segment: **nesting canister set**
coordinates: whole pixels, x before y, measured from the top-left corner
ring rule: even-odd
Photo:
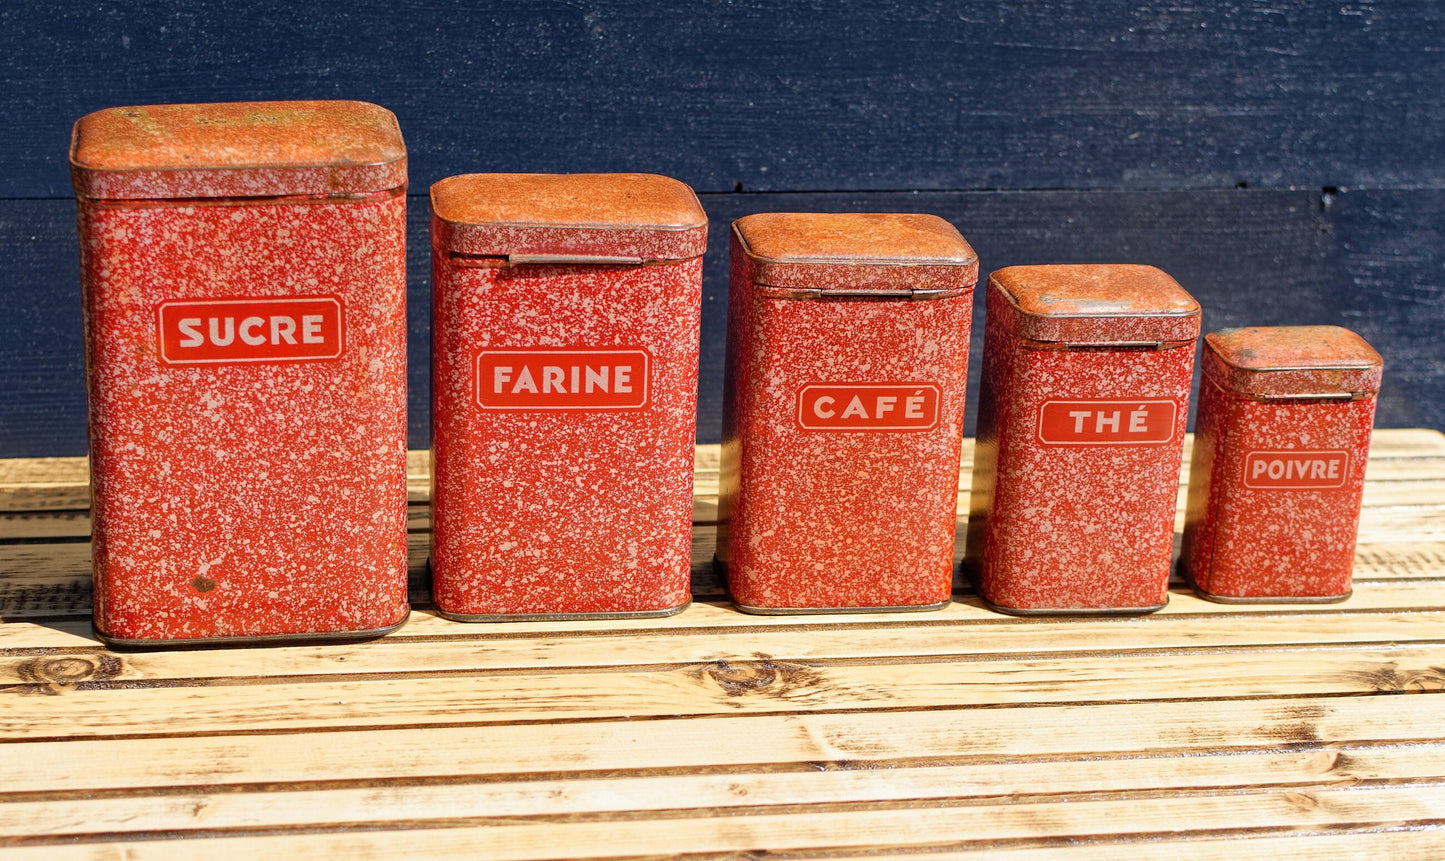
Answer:
[[[90,430],[95,632],[111,646],[153,648],[375,637],[407,619],[405,147],[391,112],[362,102],[259,102],[112,108],[77,122],[70,153],[78,204]],[[693,459],[707,216],[688,185],[652,174],[475,174],[452,176],[432,186],[432,597],[441,615],[465,622],[661,616],[684,610],[691,597]],[[951,600],[971,320],[980,265],[971,246],[947,220],[918,213],[757,213],[732,223],[717,557],[739,610],[768,614],[931,610]],[[1043,265],[1002,268],[986,279],[983,370],[964,562],[986,605],[1010,614],[1149,613],[1167,602],[1180,467],[1201,318],[1200,305],[1166,273],[1141,265]],[[1206,335],[1180,567],[1197,593],[1214,601],[1333,601],[1348,598],[1368,445],[1383,363],[1360,337],[1336,326],[1226,329]]]

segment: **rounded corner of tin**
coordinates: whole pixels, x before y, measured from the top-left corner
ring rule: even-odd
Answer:
[[[130,643],[135,642],[122,638],[116,637],[106,632],[101,628],[96,620],[92,620],[91,631],[93,637],[104,647],[110,650],[123,651],[131,649]]]
[[[680,614],[691,605],[692,599],[690,595],[679,604],[662,608],[633,611],[565,612],[513,613],[464,613],[446,610],[440,607],[436,607],[437,614],[448,620],[463,623],[555,622],[601,621],[666,618]]]
[[[734,599],[733,604],[738,611],[752,615],[773,616],[806,615],[834,615],[928,612],[940,610],[952,603],[952,597],[936,602],[912,605],[846,606],[801,607],[768,607],[746,604]]]
[[[491,621],[498,620],[499,617],[492,616],[488,616],[484,614],[471,614],[456,612],[444,609],[439,606],[434,606],[434,611],[439,617],[456,622],[468,622]]]
[[[1189,584],[1196,596],[1209,602],[1224,605],[1299,604],[1303,605],[1320,604],[1336,604],[1346,602],[1353,594],[1353,589],[1339,595],[1313,596],[1280,595],[1246,596],[1234,596],[1212,593],[1202,588],[1191,580]]]
[[[93,620],[92,630],[97,640],[110,651],[133,652],[273,647],[321,644],[337,644],[366,641],[381,638],[401,628],[409,620],[410,610],[409,605],[398,621],[381,627],[356,630],[233,636],[203,637],[173,639],[116,637],[105,632]]]
[[[1054,607],[1034,608],[1014,607],[997,603],[980,592],[978,596],[987,609],[1007,615],[1019,617],[1134,616],[1140,616],[1154,613],[1166,607],[1169,601],[1167,594],[1164,601],[1151,605],[1135,607]]]

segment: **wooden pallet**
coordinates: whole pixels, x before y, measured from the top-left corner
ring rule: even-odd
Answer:
[[[0,843],[7,856],[193,858],[205,855],[371,857],[451,854],[477,858],[688,857],[930,857],[984,849],[1008,858],[1440,857],[1445,848],[1445,696],[1445,633],[1445,436],[1433,431],[1378,431],[1372,451],[1353,598],[1335,606],[1212,605],[1177,587],[1166,610],[1145,618],[1020,619],[990,613],[961,585],[956,603],[939,613],[755,618],[732,610],[711,567],[717,447],[699,447],[694,562],[697,604],[674,618],[617,622],[462,624],[439,619],[425,602],[424,562],[428,546],[425,454],[412,456],[414,612],[405,628],[379,641],[355,645],[111,654],[90,637],[85,461],[74,459],[0,461]]]

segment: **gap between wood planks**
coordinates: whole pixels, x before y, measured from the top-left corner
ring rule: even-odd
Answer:
[[[186,836],[226,839],[214,848],[257,857],[285,849],[330,857],[350,857],[356,854],[455,854],[502,859],[660,854],[686,858],[705,852],[800,850],[895,847],[976,849],[1012,847],[1047,847],[1086,839],[1096,847],[1118,842],[1166,840],[1187,846],[1191,838],[1321,836],[1339,832],[1435,829],[1444,824],[1445,792],[1424,795],[1389,789],[1231,795],[1226,798],[1183,797],[1145,800],[1084,800],[1052,805],[1006,804],[977,807],[918,804],[897,808],[887,804],[840,810],[739,811],[725,817],[631,817],[597,821],[579,817],[540,821],[475,817],[388,823],[390,828],[361,820],[327,827],[198,829]],[[163,832],[141,832],[121,843],[126,858],[184,858],[197,849]],[[15,843],[85,857],[86,843],[112,842],[112,835],[76,835],[57,846],[51,840],[20,838]],[[1392,807],[1409,812],[1381,815]]]

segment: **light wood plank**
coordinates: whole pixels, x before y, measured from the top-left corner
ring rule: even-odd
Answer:
[[[765,852],[822,848],[971,844],[1055,838],[1103,841],[1168,833],[1178,839],[1194,831],[1214,835],[1222,829],[1246,834],[1266,830],[1288,833],[1329,828],[1337,824],[1398,826],[1413,823],[1445,824],[1445,788],[1384,787],[1338,790],[1234,792],[1224,796],[1194,795],[1149,796],[1122,800],[1074,799],[1035,804],[917,803],[881,809],[846,808],[714,817],[708,811],[658,820],[642,817],[596,821],[573,819],[537,821],[482,817],[386,830],[227,836],[206,845],[217,851],[261,858],[294,853],[332,857],[390,857],[400,854],[427,856],[454,855],[492,859],[592,858],[713,852]],[[109,848],[136,859],[192,858],[197,844],[169,838],[118,843]],[[98,846],[52,844],[59,857],[89,857]]]
[[[1445,454],[1445,434],[1438,430],[1426,428],[1413,428],[1409,429],[1376,429],[1372,435],[1370,447],[1370,457],[1390,458],[1395,457],[1415,457]]]
[[[930,861],[979,857],[983,847],[992,861],[1047,861],[1051,859],[1096,859],[1102,857],[1124,861],[1242,861],[1246,859],[1321,861],[1362,861],[1387,858],[1391,861],[1439,861],[1445,838],[1445,829],[1433,825],[1384,827],[1366,824],[1351,831],[1339,826],[1320,831],[1300,829],[1281,834],[1231,834],[1215,837],[1202,837],[1191,834],[1161,834],[1144,836],[1131,840],[1102,841],[1085,839],[1041,841],[1018,841],[1011,845],[979,847],[929,847],[915,852],[880,846],[875,856],[865,850],[846,850],[842,855],[829,852],[779,853],[768,856],[781,861],[806,858],[811,861],[865,857],[886,857],[890,861]],[[1020,843],[1042,844],[1034,848],[1009,848]]]
[[[436,673],[420,666],[414,676],[311,677],[304,680],[217,680],[198,686],[154,687],[96,682],[75,687],[19,686],[0,691],[0,741],[65,737],[75,738],[168,733],[214,733],[457,724],[770,713],[1160,700],[1445,691],[1445,643],[1403,647],[1318,646],[1233,652],[1221,650],[1090,656],[900,662],[802,661],[732,658],[694,664],[552,671]]]
[[[164,723],[154,725],[155,737],[9,742],[0,747],[0,784],[8,793],[290,783],[321,779],[340,781],[524,775],[551,772],[586,773],[628,769],[687,769],[805,762],[819,769],[865,767],[870,763],[964,757],[971,760],[1197,753],[1201,755],[1370,743],[1438,743],[1438,728],[1445,724],[1445,696],[1417,695],[1240,699],[1211,702],[1182,701],[977,709],[945,707],[936,710],[737,715],[710,718],[432,726],[417,728],[186,736]]]
[[[462,818],[589,815],[704,808],[724,810],[778,806],[869,803],[970,798],[985,802],[1057,801],[1066,796],[1100,798],[1144,791],[1215,793],[1232,789],[1287,789],[1297,792],[1357,786],[1370,781],[1445,781],[1445,744],[1341,747],[1294,751],[1250,751],[1210,756],[1186,755],[914,764],[882,763],[870,768],[817,770],[800,764],[781,770],[760,771],[741,768],[717,772],[551,777],[521,781],[372,782],[319,789],[307,784],[218,792],[197,788],[157,796],[147,788],[99,799],[76,793],[41,797],[0,795],[0,845],[6,838],[204,829],[281,828],[312,824],[327,827],[360,821],[377,824]]]
[[[48,512],[0,512],[0,541],[29,540],[51,538],[89,538],[91,527],[88,507]]]
[[[714,607],[690,610],[712,616],[713,626],[636,628],[624,638],[607,631],[541,631],[525,636],[509,635],[506,625],[448,625],[435,636],[397,635],[377,642],[268,648],[263,664],[248,649],[108,653],[86,637],[87,648],[28,647],[0,652],[0,685],[30,684],[57,691],[92,682],[321,677],[414,673],[421,667],[430,673],[690,665],[760,656],[789,661],[963,660],[1084,656],[1093,661],[1108,651],[1121,658],[1177,650],[1258,649],[1262,647],[1377,646],[1418,641],[1445,642],[1445,610],[1327,616],[1269,615],[1220,616],[1178,613],[1149,620],[1090,617],[1060,620],[1051,624],[1011,624],[978,607],[962,607],[928,622],[892,618],[892,624],[833,626],[820,622],[796,625],[748,626],[739,614],[728,619]]]

